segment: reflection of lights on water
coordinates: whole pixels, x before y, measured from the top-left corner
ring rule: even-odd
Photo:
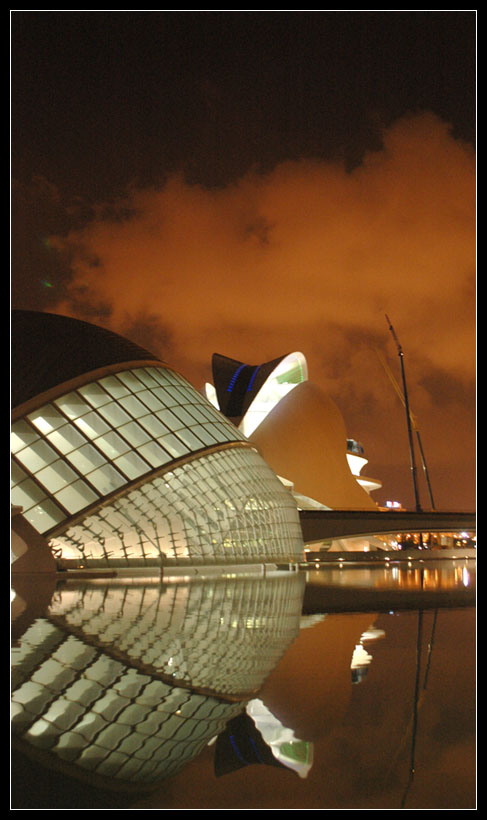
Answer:
[[[361,635],[360,643],[355,646],[352,657],[350,667],[352,671],[352,683],[360,683],[367,673],[367,670],[372,660],[372,655],[368,653],[364,646],[364,643],[374,641],[385,636],[385,631],[372,626]]]
[[[470,574],[467,568],[465,566],[463,569],[463,582],[464,586],[468,587],[470,584]]]

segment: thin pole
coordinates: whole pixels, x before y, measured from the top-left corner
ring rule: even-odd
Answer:
[[[412,476],[415,500],[415,506],[417,512],[422,511],[419,498],[417,483],[416,467],[412,429],[407,389],[404,364],[404,356],[402,348],[398,340],[391,322],[386,313],[386,318],[388,325],[397,347],[400,362],[406,413],[408,435],[410,455],[411,471]]]
[[[410,415],[412,428],[416,435],[418,445],[421,457],[422,465],[428,490],[432,510],[435,510],[435,506],[431,484],[427,465],[423,448],[420,434],[415,417],[412,411],[410,411]],[[390,369],[379,350],[375,350],[383,367],[399,397],[404,407],[405,405],[405,401],[403,393]]]
[[[420,452],[423,469],[430,499],[431,507],[434,512],[435,509],[435,505],[427,466],[423,450],[420,434],[418,429],[416,429],[416,435]]]
[[[422,644],[423,610],[418,610],[418,617],[416,655],[416,670],[414,696],[413,707],[410,758],[409,779],[402,799],[401,808],[404,808],[408,794],[413,782],[415,774],[415,758],[418,720],[420,679]]]

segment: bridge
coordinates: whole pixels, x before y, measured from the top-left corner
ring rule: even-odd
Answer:
[[[377,510],[300,510],[300,519],[305,544],[332,539],[412,532],[443,532],[476,531],[476,514],[472,512],[441,512],[391,511],[384,512]]]

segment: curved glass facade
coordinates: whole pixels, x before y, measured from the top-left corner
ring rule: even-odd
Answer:
[[[22,507],[24,515],[39,532],[46,533],[63,521],[142,476],[175,460],[212,446],[241,439],[240,433],[219,414],[179,375],[163,367],[148,367],[124,371],[87,384],[56,399],[12,425],[13,478],[12,503]]]
[[[247,447],[226,449],[207,454],[164,473],[116,498],[68,529],[64,535],[52,540],[58,559],[77,560],[80,565],[141,564],[151,565],[231,563],[258,562],[264,558],[270,561],[293,561],[302,551],[302,533],[294,500],[255,450]]]
[[[57,557],[107,564],[114,561],[153,563],[195,560],[243,560],[298,555],[302,546],[300,526],[294,500],[259,455],[248,446],[241,433],[182,377],[168,368],[152,366],[124,370],[88,383],[50,401],[12,424],[12,503],[21,507],[25,517],[39,533],[51,538]]]

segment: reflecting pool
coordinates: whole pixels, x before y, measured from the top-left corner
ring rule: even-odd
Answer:
[[[12,808],[257,809],[382,809],[474,809],[476,793],[475,594],[475,561],[440,562],[427,566],[326,567],[304,571],[267,571],[239,577],[143,577],[54,579],[33,585],[26,579],[15,579],[12,599]]]

